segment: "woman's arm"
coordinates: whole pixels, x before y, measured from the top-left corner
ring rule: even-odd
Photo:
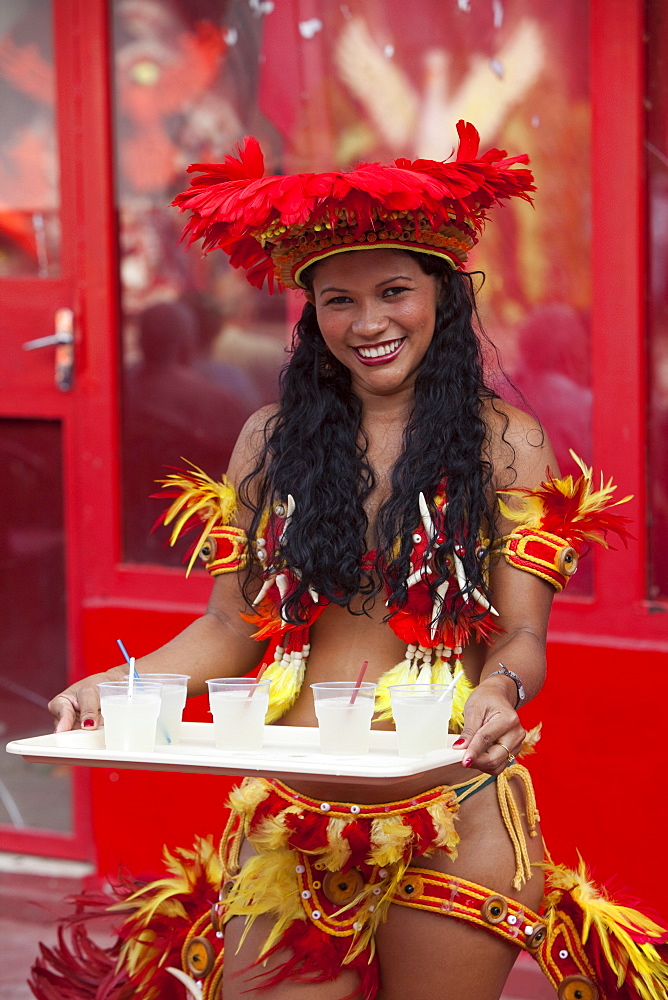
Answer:
[[[253,627],[240,618],[239,612],[247,609],[241,594],[239,574],[228,574],[215,580],[212,595],[206,611],[174,638],[155,651],[136,660],[136,668],[139,673],[185,673],[191,676],[188,687],[189,696],[206,693],[206,678],[224,676],[243,676],[258,664],[266,645],[251,639]],[[55,731],[59,732],[80,727],[95,728],[99,722],[99,701],[97,684],[105,680],[123,679],[127,675],[128,667],[118,666],[106,671],[88,676],[71,685],[52,699],[48,707],[56,722]]]
[[[189,695],[205,693],[207,678],[219,676],[243,676],[257,665],[267,644],[252,640],[254,627],[241,619],[240,612],[249,611],[241,590],[240,573],[227,573],[216,578],[206,611],[174,638],[158,649],[135,661],[138,673],[183,673],[190,674]],[[59,732],[78,727],[95,728],[99,722],[99,701],[97,683],[106,680],[121,679],[127,676],[128,666],[118,666],[106,671],[90,675],[74,683],[53,698],[48,707],[55,720],[55,730]],[[254,466],[265,423],[271,413],[271,408],[264,408],[252,416],[242,430],[230,461],[228,477],[235,487]],[[235,522],[242,528],[249,528],[251,511],[240,504]]]
[[[508,764],[508,754],[517,755],[526,734],[515,709],[520,709],[518,684],[514,679],[498,671],[504,667],[518,678],[524,693],[523,704],[535,697],[543,685],[546,667],[545,654],[548,622],[554,591],[546,581],[514,567],[499,556],[490,568],[490,587],[501,630],[489,646],[478,685],[467,701],[460,746],[465,748],[464,765],[494,774],[500,773]],[[536,420],[502,403],[502,416],[491,422],[493,436],[491,449],[496,489],[511,486],[535,489],[545,478],[548,466],[555,476],[559,471],[548,439]],[[501,519],[497,529],[502,534],[512,531],[515,523]],[[512,472],[508,467],[512,460]]]

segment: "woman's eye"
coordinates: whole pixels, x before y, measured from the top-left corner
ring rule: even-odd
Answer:
[[[325,305],[340,305],[345,304],[351,300],[348,297],[343,295],[339,295],[341,296],[336,296],[326,301]]]
[[[383,293],[384,297],[394,297],[408,290],[406,286],[392,286],[392,287],[385,289]]]

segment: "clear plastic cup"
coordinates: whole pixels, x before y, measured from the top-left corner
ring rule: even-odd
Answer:
[[[369,752],[369,745],[371,721],[373,715],[376,684],[371,682],[363,682],[358,688],[353,680],[315,683],[311,685],[314,696],[315,711],[318,721],[321,752],[328,754],[346,756],[364,755]]]
[[[98,683],[101,711],[104,723],[103,729],[106,749],[119,752],[151,752],[155,748],[157,723],[161,705],[161,684],[134,678],[131,695],[127,677],[123,680]]]
[[[268,707],[271,680],[242,677],[243,678],[220,678],[208,680],[210,709],[213,719],[215,744],[217,748],[232,750],[261,750],[263,741],[264,722]]]
[[[182,717],[187,697],[187,685],[190,675],[176,674],[148,673],[141,675],[142,683],[144,678],[149,682],[157,682],[162,685],[161,700],[161,707],[156,730],[156,745],[167,745],[178,744],[181,739]]]
[[[448,731],[453,699],[453,692],[446,694],[448,684],[411,684],[390,686],[389,691],[397,735],[398,755],[404,757],[421,757],[432,750],[443,749],[448,745]]]

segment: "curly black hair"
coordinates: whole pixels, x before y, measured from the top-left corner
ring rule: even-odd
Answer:
[[[280,374],[280,405],[265,427],[263,448],[251,473],[241,482],[241,498],[254,512],[248,537],[255,539],[264,509],[292,493],[297,505],[281,546],[280,561],[298,571],[298,585],[285,600],[282,614],[293,624],[305,620],[300,602],[310,587],[336,605],[347,606],[363,594],[362,614],[386,584],[390,590],[390,603],[395,610],[406,602],[413,533],[420,524],[418,498],[421,491],[431,506],[440,484],[447,479],[446,540],[434,553],[435,572],[431,580],[432,596],[449,573],[445,556],[456,543],[470,585],[487,594],[479,545],[480,532],[492,541],[496,517],[491,464],[486,455],[487,426],[482,412],[485,401],[499,398],[485,383],[481,339],[486,339],[477,318],[472,274],[453,270],[438,257],[411,253],[425,273],[436,275],[444,285],[437,308],[434,335],[415,379],[413,408],[404,431],[402,452],[391,472],[391,495],[379,510],[375,527],[375,562],[371,567],[365,559],[368,522],[364,505],[376,482],[367,457],[361,402],[351,389],[351,372],[330,353],[320,332],[314,307],[307,302],[295,328],[290,359]],[[456,617],[450,592],[445,607]],[[243,590],[248,599],[249,576]]]

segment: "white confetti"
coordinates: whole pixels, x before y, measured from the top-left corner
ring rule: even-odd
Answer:
[[[395,53],[395,47],[391,44],[386,44],[383,50],[383,53],[388,59],[393,57]]]
[[[308,20],[300,22],[298,26],[300,34],[304,39],[311,40],[323,27],[323,22],[318,18],[312,18]]]
[[[238,38],[238,30],[235,28],[230,28],[226,30],[224,36],[224,40],[226,44],[231,47],[237,44]]]
[[[497,59],[491,59],[489,64],[492,71],[499,79],[502,79],[504,75],[504,68],[502,63]]]
[[[466,12],[470,12],[471,7],[470,4],[470,0],[457,0],[459,9]]]
[[[250,8],[258,17],[264,14],[269,14],[273,12],[275,7],[273,0],[248,0],[249,6]]]
[[[504,10],[502,0],[493,0],[492,4],[493,12],[493,23],[495,28],[499,28],[502,26],[504,17]]]

